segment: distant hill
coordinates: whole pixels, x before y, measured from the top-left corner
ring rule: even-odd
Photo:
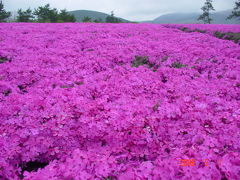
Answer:
[[[151,23],[166,24],[191,24],[202,23],[202,21],[197,21],[197,19],[201,13],[172,13],[170,14],[166,14],[161,16],[157,18],[152,21],[147,21]],[[213,20],[212,24],[240,24],[240,21],[236,19],[226,20],[226,19],[231,13],[232,10],[227,10],[225,11],[221,11],[212,13],[212,16]]]
[[[77,10],[75,11],[70,11],[67,13],[74,15],[77,21],[78,22],[82,22],[82,19],[86,16],[90,17],[92,20],[99,19],[101,18],[104,22],[106,18],[106,17],[110,15],[108,14],[96,11],[84,10]],[[122,22],[129,22],[128,20],[121,18],[117,17],[120,19],[121,19]]]

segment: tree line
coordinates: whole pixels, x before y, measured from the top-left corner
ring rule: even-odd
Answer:
[[[74,16],[68,13],[66,9],[63,9],[59,11],[55,8],[51,8],[49,4],[44,5],[46,6],[41,6],[37,8],[33,11],[29,8],[26,10],[19,9],[17,12],[18,16],[17,14],[16,21],[19,22],[40,22],[44,23],[50,22],[48,23],[63,22],[75,22],[76,20]],[[6,12],[6,10],[4,10],[4,7],[2,1],[0,3],[0,22],[6,22],[9,17],[11,16],[11,12]]]
[[[53,23],[72,22],[76,22],[74,15],[69,14],[66,9],[63,9],[59,11],[55,8],[51,8],[49,3],[44,6],[41,6],[37,8],[33,11],[29,8],[26,10],[19,9],[17,13],[16,22],[32,22],[49,23]],[[94,22],[99,23],[103,22],[112,23],[118,23],[122,22],[120,19],[115,17],[113,12],[112,10],[111,15],[107,16],[105,20],[101,19],[101,18],[93,20],[89,17],[85,17],[81,20],[84,22]],[[0,1],[0,22],[6,22],[9,17],[11,16],[11,12],[7,12],[4,8],[2,1]]]
[[[46,6],[41,6],[36,9],[33,11],[29,8],[26,10],[19,9],[16,21],[19,22],[47,22],[51,23],[60,22],[76,22],[74,15],[69,14],[66,9],[63,9],[59,11],[55,8],[51,8],[49,4],[44,5]],[[206,0],[203,7],[201,8],[203,12],[204,13],[199,16],[198,21],[202,21],[206,24],[210,24],[213,20],[210,16],[210,12],[215,10],[212,4],[213,0]],[[120,19],[115,17],[113,12],[112,10],[111,15],[107,16],[105,20],[101,19],[102,18],[96,19],[94,20],[87,16],[82,19],[83,22],[94,22],[99,23],[103,22],[112,23],[118,23],[122,22]],[[226,19],[237,18],[240,20],[240,0],[235,1],[235,6],[233,9],[231,13]],[[11,16],[11,12],[7,12],[4,8],[4,6],[1,0],[0,3],[0,22],[6,22],[9,17]]]
[[[107,23],[122,23],[122,20],[116,17],[115,16],[113,11],[112,10],[111,15],[108,15],[105,19],[105,20],[101,18],[95,19],[89,18],[91,17],[85,16],[82,20],[82,22],[89,22],[102,23],[106,22]]]

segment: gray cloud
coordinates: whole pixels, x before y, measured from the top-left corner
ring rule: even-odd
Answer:
[[[53,7],[55,7],[59,9],[76,10],[84,9],[89,10],[93,10],[108,13],[110,13],[113,9],[116,15],[116,16],[136,21],[139,20],[150,20],[155,18],[161,15],[166,13],[177,12],[195,12],[200,11],[200,8],[204,5],[205,0],[3,0],[6,9],[10,11],[15,11],[20,8],[25,9],[29,8],[29,7],[33,9],[48,3]],[[235,0],[214,0],[213,4],[216,10],[219,11],[223,10],[232,9],[234,5]]]

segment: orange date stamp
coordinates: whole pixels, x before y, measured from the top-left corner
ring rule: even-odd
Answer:
[[[196,160],[194,159],[180,159],[180,164],[178,165],[182,166],[186,166],[190,167],[191,166],[195,166],[196,164]],[[209,166],[209,159],[204,159],[203,161],[205,165],[205,166]],[[219,160],[217,161],[218,165],[221,165],[221,160]]]

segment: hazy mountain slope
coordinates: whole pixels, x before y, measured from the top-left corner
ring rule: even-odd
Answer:
[[[93,20],[101,18],[103,20],[105,20],[108,15],[108,14],[96,11],[84,10],[77,10],[75,11],[70,11],[67,13],[73,14],[75,17],[77,21],[78,22],[82,22],[82,19],[85,17],[83,16],[87,16],[89,17]],[[124,22],[130,22],[127,20],[122,18],[118,18],[120,19]]]
[[[222,24],[220,23],[225,24],[240,24],[240,20],[236,19],[226,20],[226,18],[230,15],[232,10],[229,10],[225,11],[221,11],[213,14],[213,16],[212,16],[214,20],[213,23],[218,24]]]
[[[202,21],[197,21],[197,19],[201,13],[172,13],[170,14],[166,14],[159,17],[153,20],[152,23],[167,24],[179,24],[198,23],[202,23]],[[231,13],[231,10],[227,10],[225,11],[221,11],[212,13],[213,22],[211,23],[216,24],[240,24],[240,21],[236,19],[226,20],[227,16]]]
[[[180,23],[192,23],[196,22],[197,16],[198,18],[198,13],[173,13],[169,14],[166,14],[161,16],[157,18],[152,21],[154,23],[160,23],[164,24],[173,23],[173,24]]]

